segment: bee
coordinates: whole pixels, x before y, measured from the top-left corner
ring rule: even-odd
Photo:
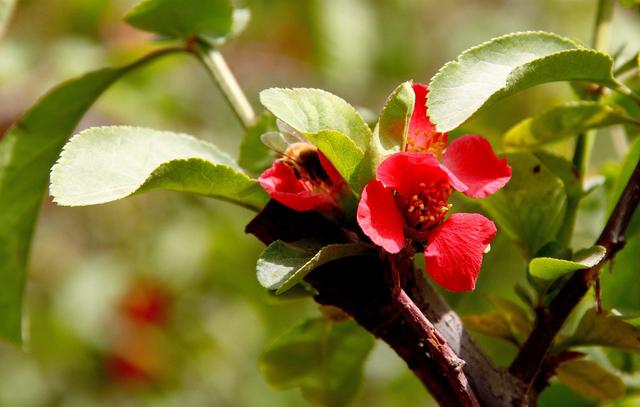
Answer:
[[[261,141],[268,147],[280,155],[280,160],[291,168],[298,179],[307,180],[317,184],[324,184],[326,185],[331,183],[329,176],[323,167],[320,160],[318,149],[299,135],[294,129],[286,129],[292,131],[277,131],[269,132],[261,135]]]

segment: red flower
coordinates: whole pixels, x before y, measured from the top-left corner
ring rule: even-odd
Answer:
[[[298,211],[317,210],[323,211],[338,206],[341,191],[346,183],[328,159],[312,145],[307,143],[295,143],[302,146],[291,150],[299,150],[293,157],[291,152],[282,159],[275,162],[272,167],[264,171],[258,179],[261,185],[272,198],[288,207]]]
[[[457,213],[444,220],[452,205],[447,203],[453,188],[473,198],[483,198],[503,187],[511,178],[511,169],[504,159],[497,159],[488,142],[480,136],[466,135],[454,141],[445,149],[447,134],[437,133],[426,114],[427,87],[416,83],[414,90],[416,97],[415,107],[411,120],[405,148],[406,152],[397,153],[384,160],[377,169],[376,179],[367,185],[362,194],[357,213],[358,222],[366,235],[375,243],[391,253],[399,253],[412,239],[425,244],[424,252],[427,271],[437,283],[452,291],[474,290],[484,253],[496,233],[495,224],[480,214]],[[437,161],[442,156],[443,164]]]

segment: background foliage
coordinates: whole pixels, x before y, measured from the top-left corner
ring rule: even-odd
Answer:
[[[306,405],[298,391],[273,392],[260,374],[258,360],[265,345],[307,316],[318,316],[318,309],[308,301],[274,299],[255,281],[255,261],[263,247],[241,231],[252,213],[227,204],[165,192],[156,192],[103,206],[69,209],[46,203],[37,231],[31,261],[27,301],[31,339],[26,352],[0,343],[0,405],[201,405]],[[244,34],[221,49],[256,107],[260,90],[275,86],[324,88],[360,106],[365,118],[374,118],[389,93],[405,79],[427,82],[439,67],[472,45],[512,31],[545,30],[588,43],[595,4],[589,0],[502,1],[336,0],[248,0],[243,4],[252,10],[252,22]],[[94,68],[128,62],[148,49],[150,35],[134,30],[120,20],[131,1],[73,0],[61,2],[26,0],[18,2],[10,29],[0,45],[0,133],[53,84]],[[110,124],[122,124],[196,134],[237,155],[242,130],[221,96],[195,62],[175,56],[144,68],[112,87],[84,119],[80,128]],[[526,280],[524,251],[540,249],[517,246],[502,231],[486,258],[476,292],[447,296],[461,314],[493,309],[490,300],[498,296],[520,301],[511,287]],[[615,183],[628,147],[619,127],[611,127],[599,134],[589,175],[605,174],[610,189],[596,189],[582,205],[573,247],[591,246],[604,222],[604,213],[622,187]],[[364,371],[364,384],[355,405],[429,405],[425,390],[385,344],[377,343]],[[552,84],[525,91],[482,112],[464,128],[487,136],[498,151],[504,151],[500,135],[520,121],[568,98],[571,89],[565,84]],[[617,257],[613,276],[603,273],[604,305],[628,311],[640,311],[639,240],[636,236]],[[613,52],[625,45],[623,52],[640,49],[640,27],[637,14],[620,9],[616,14]],[[562,385],[555,384],[541,396],[541,405],[588,405],[594,402],[581,398]],[[638,357],[615,351],[590,351],[593,359],[629,373],[640,365]],[[481,334],[477,338],[499,364],[509,363],[516,349]],[[559,154],[569,154],[570,140],[550,147]],[[629,388],[640,388],[639,378],[626,375]],[[543,184],[533,198],[546,199]],[[312,393],[314,372],[309,372],[307,387]],[[145,297],[156,301],[145,307]],[[275,342],[269,351],[280,351]],[[638,141],[632,150],[640,153]]]

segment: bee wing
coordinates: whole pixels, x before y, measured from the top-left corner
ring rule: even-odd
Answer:
[[[289,133],[292,137],[296,137],[298,142],[304,142],[306,141],[298,131],[283,121],[279,119],[276,119],[276,124],[279,131],[283,133]]]
[[[288,133],[278,132],[272,131],[274,132],[268,132],[261,135],[261,140],[266,146],[279,153],[284,154],[286,153],[289,146],[293,144],[297,143],[301,141],[297,136]]]

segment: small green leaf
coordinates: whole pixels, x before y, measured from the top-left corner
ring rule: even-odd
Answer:
[[[307,89],[303,88],[291,89],[272,88],[260,92],[260,99],[262,104],[279,119],[301,134],[314,144],[323,152],[349,184],[355,194],[359,193],[368,179],[360,174],[360,167],[371,140],[372,134],[370,129],[362,118],[352,106],[342,99],[330,93],[317,89]]]
[[[232,32],[234,22],[232,5],[230,0],[142,0],[126,14],[125,21],[137,28],[170,37],[187,38],[193,35],[216,38],[223,37]]]
[[[564,218],[567,198],[564,182],[551,171],[545,164],[532,154],[524,153],[514,153],[505,155],[512,168],[512,178],[506,186],[495,194],[478,202],[501,227],[501,231],[517,242],[524,251],[526,256],[530,257],[550,241],[554,241]]]
[[[387,100],[381,114],[376,128],[374,132],[374,139],[380,150],[386,155],[401,151],[405,143],[408,130],[415,103],[415,96],[411,82],[404,82],[394,90]]]
[[[518,305],[510,301],[496,297],[492,297],[491,301],[495,307],[495,310],[482,314],[460,316],[466,328],[482,334],[503,339],[515,344],[520,344],[524,341],[531,331],[532,327],[532,323],[525,310]]]
[[[16,3],[16,0],[0,0],[0,38],[3,35],[9,23],[14,7]]]
[[[374,344],[374,338],[353,321],[335,323],[322,319],[310,319],[296,326],[278,338],[265,349],[259,361],[261,371],[271,385],[278,389],[300,388],[304,397],[314,405],[333,406],[346,406],[355,396],[362,378],[363,365]]]
[[[0,332],[0,336],[15,342],[20,342],[23,297],[27,260],[32,234],[47,184],[50,169],[58,157],[63,146],[86,111],[104,90],[124,75],[163,56],[175,53],[175,50],[163,50],[152,53],[129,65],[119,68],[102,69],[68,81],[54,88],[31,108],[0,141],[0,260]]]
[[[537,257],[530,261],[529,268],[530,274],[538,278],[545,280],[555,280],[567,274],[575,271],[592,267],[599,263],[606,256],[606,249],[601,246],[593,246],[593,247],[579,251],[574,257],[572,261],[547,257]]]
[[[451,131],[467,120],[482,107],[527,88],[540,84],[558,81],[585,80],[606,85],[614,85],[614,80],[611,72],[613,61],[609,55],[581,47],[577,42],[550,33],[540,32],[522,32],[499,37],[463,52],[457,59],[446,64],[433,78],[429,86],[428,111],[430,117],[439,132]]]
[[[277,131],[277,128],[274,116],[268,112],[265,112],[259,116],[254,124],[246,130],[243,140],[240,147],[239,165],[248,171],[255,174],[259,174],[272,165],[273,161],[277,158],[276,153],[264,145],[260,138],[262,134],[272,131]]]
[[[537,116],[525,119],[514,126],[505,133],[503,140],[506,147],[521,149],[530,149],[577,135],[590,129],[619,124],[640,124],[635,120],[626,114],[622,108],[589,101],[580,101],[557,106]]]
[[[568,338],[563,341],[562,346],[579,346],[592,345],[612,347],[636,352],[640,351],[640,328],[633,325],[621,318],[610,314],[598,314],[594,309],[590,309],[583,316],[575,332]]]
[[[58,204],[71,206],[99,204],[121,199],[136,193],[157,189],[190,192],[223,199],[256,210],[264,206],[268,198],[257,182],[242,172],[232,158],[218,150],[214,145],[187,135],[141,128],[122,126],[90,128],[73,137],[65,147],[58,162],[53,168],[51,174],[51,193]]]
[[[314,269],[329,262],[341,258],[366,254],[370,250],[369,246],[357,243],[341,244],[332,244],[322,247],[306,243],[290,244],[280,241],[276,241],[268,246],[261,255],[257,264],[257,278],[262,286],[271,290],[277,290],[275,294],[281,294],[301,282],[306,275]]]
[[[612,400],[622,397],[625,393],[625,387],[624,383],[620,377],[594,362],[586,360],[573,360],[560,364],[556,369],[558,380],[579,394],[586,396],[599,401]]]

